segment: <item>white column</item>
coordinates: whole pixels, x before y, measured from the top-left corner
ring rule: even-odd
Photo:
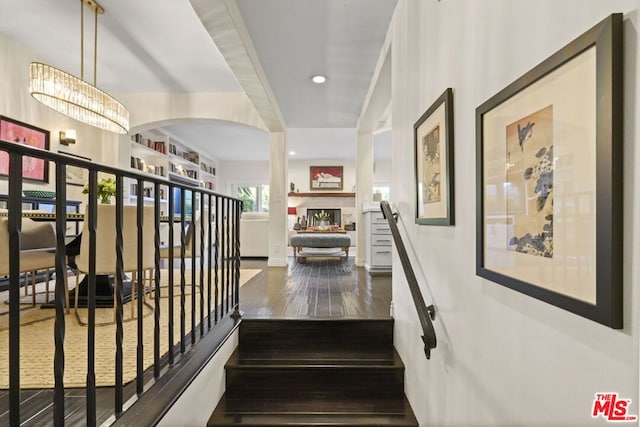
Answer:
[[[270,164],[269,175],[270,173],[269,183],[270,187],[269,204],[269,239],[268,266],[273,267],[287,267],[287,235],[288,229],[287,218],[287,198],[288,186],[287,181],[288,177],[287,164],[287,141],[285,132],[271,132],[269,135]]]
[[[373,163],[374,159],[373,136],[372,132],[358,131],[356,151],[356,229],[357,233],[356,244],[357,249],[356,266],[364,266],[365,254],[365,233],[363,207],[363,203],[373,200]]]

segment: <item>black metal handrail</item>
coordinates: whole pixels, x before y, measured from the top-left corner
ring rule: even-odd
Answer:
[[[53,333],[55,342],[53,369],[54,381],[52,416],[55,426],[65,425],[65,408],[64,361],[66,297],[67,251],[65,244],[66,218],[66,167],[73,166],[88,170],[88,196],[85,239],[89,242],[87,303],[87,359],[85,424],[92,426],[104,421],[104,407],[97,411],[95,366],[96,358],[96,255],[98,247],[105,245],[96,238],[98,173],[116,176],[115,223],[113,227],[115,242],[114,288],[115,292],[115,352],[114,403],[111,418],[116,419],[125,413],[124,408],[153,388],[153,384],[177,363],[176,352],[181,357],[209,332],[213,332],[220,321],[229,317],[239,317],[239,283],[240,275],[239,220],[243,201],[202,188],[172,181],[165,178],[98,164],[82,159],[1,140],[0,151],[8,153],[9,161],[7,216],[9,259],[9,425],[21,425],[20,374],[20,257],[23,177],[23,157],[27,156],[45,160],[55,165],[56,213],[55,287],[54,296],[55,320]],[[135,195],[137,240],[137,277],[135,281],[137,298],[137,343],[135,389],[132,399],[125,403],[125,386],[123,382],[123,302],[124,277],[123,242],[124,178],[130,178],[138,186]],[[153,308],[153,369],[145,369],[143,361],[144,329],[142,325],[144,284],[142,262],[143,252],[154,250],[154,274],[151,291],[156,296]],[[161,186],[168,190],[168,290],[169,296],[167,312],[160,312],[160,248]],[[150,221],[143,213],[145,202],[144,185],[153,187],[153,247],[143,247],[143,221]],[[168,316],[168,353],[160,355],[160,316]],[[186,332],[186,313],[185,296],[191,291],[191,332]],[[180,254],[174,257],[174,226],[180,226]],[[174,218],[174,189],[180,189],[180,218]],[[174,337],[174,309],[179,311],[180,337]],[[191,196],[193,219],[185,215],[186,194]],[[185,229],[191,226],[190,256],[186,254]],[[191,257],[191,289],[187,289],[186,262]],[[174,261],[179,262],[180,276],[175,278],[176,287],[174,291]],[[199,212],[201,220],[197,226],[195,218]],[[200,247],[196,246],[196,235],[200,236]],[[181,299],[174,308],[174,297]],[[196,293],[200,293],[199,305],[196,300]],[[200,276],[196,284],[196,271]],[[205,252],[205,243],[210,246]]]
[[[401,261],[411,294],[414,302],[424,335],[422,337],[424,344],[424,351],[428,360],[432,349],[436,348],[437,344],[436,336],[432,321],[435,317],[435,307],[432,305],[426,305],[412,267],[403,241],[396,223],[398,214],[392,212],[388,201],[381,201],[381,210],[389,225],[393,238],[395,247]]]

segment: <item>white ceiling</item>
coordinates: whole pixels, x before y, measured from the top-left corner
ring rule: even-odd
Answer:
[[[362,108],[396,2],[392,0],[238,0],[237,4],[286,123],[290,128],[354,128]],[[327,76],[326,83],[319,85],[312,83],[310,79],[315,73]]]
[[[336,152],[355,155],[355,137],[348,143],[343,141],[344,128],[354,128],[364,100],[395,5],[397,0],[237,0],[237,5],[287,126],[295,128],[289,135],[290,147],[301,158],[335,158]],[[242,89],[189,2],[185,0],[101,0],[106,13],[98,18],[98,87],[114,94],[132,92],[238,92]],[[34,52],[35,58],[79,76],[80,64],[80,0],[0,0],[0,32],[17,41]],[[266,134],[247,127],[214,121],[208,122],[187,122],[166,128],[178,138],[190,141],[208,141],[205,146],[210,155],[222,159],[268,159],[268,139]],[[85,7],[85,80],[92,81],[93,41],[93,17]],[[312,85],[309,79],[314,73],[325,73],[329,80],[322,86]],[[316,143],[317,128],[325,128],[323,143]]]

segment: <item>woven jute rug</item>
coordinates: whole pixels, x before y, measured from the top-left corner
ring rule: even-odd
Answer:
[[[53,362],[54,358],[54,310],[37,308],[21,311],[20,348],[20,388],[52,388],[54,384]],[[79,323],[72,309],[70,314],[65,315],[65,335],[64,339],[65,357],[64,383],[65,387],[85,387],[87,367],[87,340],[88,328]],[[95,370],[97,386],[111,386],[115,384],[115,373],[116,327],[113,322],[114,308],[96,309],[96,323],[103,323],[95,328]],[[137,318],[131,316],[131,303],[124,305],[123,342],[123,377],[125,384],[136,378]],[[143,328],[144,370],[153,365],[154,316],[152,309],[144,305]],[[8,315],[2,315],[0,319],[0,389],[8,389]],[[164,285],[161,289],[160,308],[160,355],[168,353],[168,309],[169,305],[168,288]],[[174,345],[180,341],[180,316],[181,298],[179,294],[180,270],[174,270]],[[186,280],[185,310],[186,340],[190,343],[192,290],[191,281],[191,271],[187,271]],[[242,286],[262,270],[256,269],[240,269],[240,285]],[[196,286],[196,324],[200,323],[200,291]],[[87,322],[87,309],[78,309],[80,320]],[[164,269],[161,273],[161,284],[168,284],[168,272]],[[205,314],[207,309],[207,289],[205,272],[204,298]],[[146,294],[146,302],[153,307],[156,302]],[[195,283],[199,284],[199,271]]]

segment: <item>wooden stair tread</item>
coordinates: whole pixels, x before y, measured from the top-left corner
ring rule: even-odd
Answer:
[[[309,352],[293,350],[288,352],[274,351],[242,351],[237,348],[226,363],[226,367],[237,368],[243,367],[247,368],[258,367],[281,367],[296,368],[305,366],[314,367],[357,367],[368,368],[379,367],[383,368],[394,367],[400,368],[405,367],[395,349],[389,352],[343,352],[317,351]]]
[[[236,399],[225,396],[223,400],[223,409],[228,413],[272,413],[325,414],[339,413],[382,414],[403,414],[407,408],[407,403],[404,397],[396,398],[378,399],[367,397],[359,397],[346,400],[336,396],[327,396],[310,399],[295,398],[281,399],[268,398],[260,399]]]
[[[316,426],[331,425],[376,426],[418,426],[417,422],[409,404],[404,397],[393,399],[354,398],[347,400],[334,397],[325,397],[313,399],[236,399],[228,398],[225,394],[209,420],[208,426],[244,425],[263,426],[302,426],[311,425]]]

